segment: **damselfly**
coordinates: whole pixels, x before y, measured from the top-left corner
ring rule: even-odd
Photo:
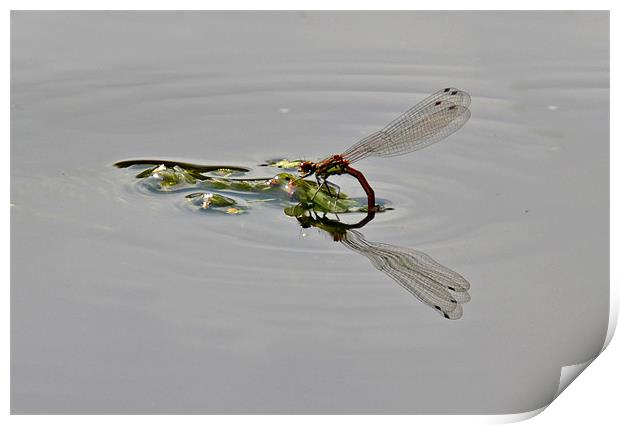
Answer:
[[[468,108],[471,101],[469,94],[456,88],[445,88],[430,96],[404,113],[381,130],[371,134],[357,143],[341,154],[333,155],[318,162],[305,161],[300,165],[299,170],[303,179],[313,174],[324,181],[320,185],[325,185],[326,179],[332,175],[348,174],[356,178],[366,193],[369,211],[373,211],[375,207],[375,196],[373,190],[362,173],[349,165],[367,157],[388,157],[400,155],[421,149],[445,138],[463,126],[470,117],[471,113]]]

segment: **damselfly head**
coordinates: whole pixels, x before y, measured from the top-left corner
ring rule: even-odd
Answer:
[[[300,164],[299,168],[299,172],[303,174],[309,174],[313,173],[316,169],[316,164],[312,162],[306,161],[305,161]]]
[[[297,218],[299,223],[301,227],[306,229],[312,227],[312,218],[308,216],[299,216],[295,218]]]

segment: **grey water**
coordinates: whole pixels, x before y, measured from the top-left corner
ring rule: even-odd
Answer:
[[[11,16],[11,409],[13,413],[522,413],[550,404],[557,390],[562,366],[585,362],[598,354],[606,336],[609,312],[609,13],[598,12],[13,12]],[[318,159],[341,151],[382,126],[428,95],[444,87],[457,87],[472,94],[471,119],[463,128],[440,143],[403,157],[364,160],[358,164],[380,198],[395,209],[379,215],[360,231],[367,240],[418,250],[468,279],[471,297],[458,321],[443,319],[359,255],[316,228],[303,229],[278,207],[256,203],[245,215],[197,214],[183,207],[183,193],[150,193],[138,189],[134,170],[113,168],[115,161],[151,157],[205,164],[227,164],[252,168],[255,176],[266,171],[255,165],[274,157]],[[363,198],[364,192],[353,179],[337,179],[344,192]]]

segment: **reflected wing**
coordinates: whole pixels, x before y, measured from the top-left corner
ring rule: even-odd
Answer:
[[[430,96],[407,111],[389,124],[382,130],[370,135],[354,145],[341,155],[351,163],[370,156],[384,157],[395,156],[418,150],[444,139],[464,125],[472,114],[468,109],[471,102],[470,94],[455,88],[445,88]]]
[[[416,250],[379,243],[367,242],[359,231],[349,230],[341,242],[351,249],[365,256],[370,260],[374,267],[386,274],[421,301],[437,310],[445,317],[449,319],[459,319],[463,313],[461,304],[470,301],[470,296],[468,292],[470,284],[463,276],[439,264],[428,255]]]

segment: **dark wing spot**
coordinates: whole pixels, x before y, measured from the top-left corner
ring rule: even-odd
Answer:
[[[457,301],[453,299],[451,299],[450,302],[454,304],[457,304]]]
[[[437,310],[441,311],[442,310],[441,307],[440,307],[436,305],[434,306]]]
[[[450,88],[446,88],[445,87],[444,92],[446,92],[450,91]]]
[[[444,312],[443,316],[448,319],[450,319],[450,317],[445,313]]]
[[[448,109],[448,110],[452,110],[456,108],[456,105],[452,105],[454,106],[450,106]]]
[[[453,91],[452,90],[451,95],[455,95],[459,92],[457,91]]]
[[[455,288],[451,286],[446,287],[450,290],[455,291]]]
[[[441,101],[437,101],[436,103],[435,101],[435,106],[437,106],[441,104],[442,102]]]

